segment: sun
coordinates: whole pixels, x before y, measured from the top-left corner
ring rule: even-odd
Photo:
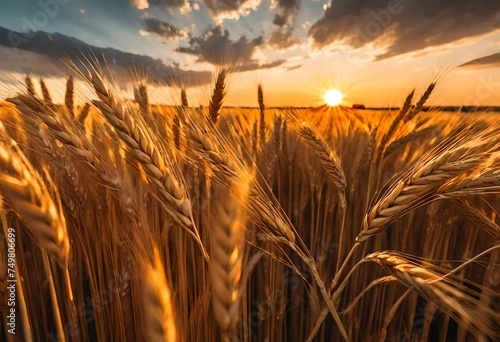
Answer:
[[[344,97],[344,95],[338,90],[333,89],[327,91],[324,97],[324,100],[328,106],[337,106],[341,104]]]

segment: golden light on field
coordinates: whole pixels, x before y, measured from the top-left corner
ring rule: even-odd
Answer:
[[[325,103],[329,106],[337,106],[341,104],[344,97],[344,96],[340,91],[335,89],[332,89],[327,91],[324,97],[324,99]]]

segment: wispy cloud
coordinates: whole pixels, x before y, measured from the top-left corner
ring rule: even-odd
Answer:
[[[144,26],[146,31],[156,34],[167,40],[173,40],[183,38],[187,36],[187,30],[180,29],[171,24],[161,20],[154,18],[146,18],[143,20]]]
[[[221,24],[224,19],[238,19],[242,16],[246,16],[259,7],[261,0],[201,0],[207,10],[207,12],[214,20],[215,24]],[[184,13],[191,10],[191,2],[184,0],[131,0],[134,6],[138,9],[148,9],[151,5],[163,7],[169,10],[177,10],[182,13]],[[199,5],[195,2],[192,7],[196,10],[199,9]]]
[[[460,66],[460,67],[481,68],[496,67],[500,67],[500,53],[496,53],[491,55],[478,58],[470,61],[461,65]]]

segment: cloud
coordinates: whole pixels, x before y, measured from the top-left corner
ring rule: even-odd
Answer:
[[[302,67],[301,64],[291,64],[286,66],[285,65],[285,70],[290,71],[298,69]]]
[[[0,46],[0,54],[3,58],[0,58],[0,74],[6,75],[9,73],[36,74],[42,75],[57,76],[65,75],[65,74],[70,68],[62,62],[59,63],[48,56],[41,55],[33,52],[16,50],[9,47]]]
[[[465,38],[486,34],[500,28],[500,2],[496,0],[471,1],[467,0],[442,0],[438,1],[426,0],[417,1],[407,0],[333,0],[330,7],[326,9],[323,17],[312,25],[309,30],[309,35],[317,49],[335,42],[340,42],[358,48],[371,43],[378,47],[386,48],[385,52],[376,58],[381,59],[422,49],[432,46],[437,46],[453,42]]]
[[[178,9],[189,8],[189,2],[185,0],[132,0],[135,7],[140,10],[149,8],[151,4],[152,5],[162,6],[168,9],[175,10],[173,9]]]
[[[260,69],[269,69],[277,67],[282,65],[286,63],[286,59],[281,59],[266,63],[261,64],[257,61],[252,61],[247,63],[240,66],[236,66],[229,69],[230,72],[242,72],[255,70]]]
[[[485,67],[483,68],[494,67],[500,67],[500,53],[496,53],[488,56],[486,56],[472,60],[459,66],[460,67],[473,67],[480,68]]]
[[[293,25],[293,22],[297,13],[300,8],[300,0],[278,0],[273,3],[273,7],[275,6],[279,9],[279,13],[274,16],[273,24],[281,27],[289,25],[287,26]]]
[[[177,28],[171,24],[154,18],[145,18],[143,22],[146,31],[158,34],[162,37],[167,40],[173,40],[183,38],[187,36],[187,31]]]
[[[242,16],[248,15],[252,11],[256,11],[262,0],[201,0],[204,4],[209,14],[217,25],[221,24],[223,19],[238,19]],[[190,2],[185,0],[131,0],[134,6],[138,9],[143,9],[148,8],[152,5],[164,7],[170,10],[178,10],[182,13],[191,10]],[[192,9],[199,10],[199,3],[194,3]]]
[[[216,24],[221,24],[223,19],[238,19],[242,16],[248,15],[252,11],[256,11],[262,0],[204,0],[202,1],[208,10],[214,20]]]
[[[277,48],[281,50],[288,49],[297,45],[300,43],[300,37],[293,35],[293,28],[281,28],[273,32],[272,32],[267,42],[269,44],[273,47]]]
[[[149,8],[149,4],[147,0],[131,0],[131,2],[134,6],[136,8],[139,10],[143,10]]]
[[[191,36],[189,40],[189,46],[181,46],[176,51],[182,53],[189,54],[198,57],[198,62],[207,62],[214,65],[219,66],[229,67],[231,71],[245,71],[275,67],[285,62],[284,60],[279,60],[263,64],[254,58],[254,53],[263,45],[264,41],[262,36],[249,40],[246,36],[242,36],[237,40],[232,40],[228,31],[219,26],[206,30],[201,36]]]
[[[178,52],[191,54],[199,57],[199,61],[205,61],[215,65],[239,64],[250,61],[255,50],[259,46],[263,44],[263,37],[258,37],[252,40],[248,40],[244,35],[235,41],[231,40],[229,32],[218,26],[205,32],[200,36],[196,37],[194,36],[190,37],[189,43],[189,47],[179,47],[177,50]]]
[[[278,28],[271,33],[267,43],[272,46],[281,50],[290,48],[300,43],[300,38],[292,33],[295,25],[295,20],[300,7],[300,0],[277,0],[272,3],[272,9],[277,7],[279,12],[274,16],[273,24]]]
[[[177,65],[166,65],[160,60],[147,56],[134,54],[110,48],[101,48],[89,45],[77,39],[58,33],[50,34],[42,32],[19,33],[0,27],[0,47],[3,51],[0,66],[3,70],[13,72],[34,73],[46,76],[52,76],[56,77],[63,76],[70,70],[66,63],[69,59],[82,68],[89,66],[88,60],[95,61],[105,69],[110,68],[114,78],[119,82],[128,82],[133,74],[146,75],[151,82],[163,84],[171,84],[189,86],[194,86],[210,83],[211,73],[207,71],[192,71],[180,69]]]

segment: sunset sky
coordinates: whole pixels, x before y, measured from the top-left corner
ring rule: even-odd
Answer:
[[[256,87],[262,82],[268,105],[320,105],[327,88],[339,88],[345,95],[345,104],[362,103],[368,106],[398,106],[412,88],[420,90],[434,80],[439,80],[439,88],[430,103],[440,105],[500,105],[500,0],[403,0],[399,1],[365,0],[239,0],[0,0],[0,97],[18,84],[25,74],[54,78],[49,84],[57,85],[70,71],[64,58],[87,58],[91,52],[109,64],[119,86],[131,95],[133,77],[147,75],[154,102],[177,101],[178,85],[185,85],[192,104],[208,101],[213,74],[222,67],[231,69],[227,105],[256,105]]]

